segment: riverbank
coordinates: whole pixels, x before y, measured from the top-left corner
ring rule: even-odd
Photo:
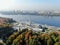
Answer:
[[[16,30],[17,28],[18,31],[21,30],[28,28],[26,29],[31,30],[38,32],[41,31],[39,32],[44,32],[49,31],[47,32],[52,31],[60,31],[60,27],[51,26],[44,24],[46,25],[39,24],[33,23],[35,24],[31,24],[27,22],[22,22],[18,23],[14,23],[14,29]]]
[[[44,26],[50,29],[54,29],[55,30],[56,29],[56,30],[60,30],[60,27],[58,27],[53,25],[54,23],[53,22],[55,22],[55,23],[59,21],[55,21],[54,17],[53,19],[50,19],[50,17],[49,17],[49,20],[53,20],[53,22],[51,21],[47,23],[46,25],[45,24],[39,24],[39,25],[41,25],[43,28]],[[11,15],[11,16],[9,16],[9,15],[7,16],[8,17],[7,20],[9,19],[9,17],[12,17],[12,19],[9,22],[11,22],[12,21],[12,19],[16,20],[16,22],[21,22],[20,19],[22,19],[22,17],[20,17],[20,15],[18,15],[18,18],[17,15]],[[32,22],[37,21],[42,23],[46,23],[46,22],[42,22],[46,20],[43,20],[43,19],[45,19],[44,17],[43,19],[36,20],[37,18],[36,18],[37,16],[36,15],[35,20],[33,20],[31,18]],[[48,25],[48,23],[50,23],[51,22],[53,26]],[[23,15],[24,18],[25,19],[27,20],[26,18],[28,18],[29,19],[29,17],[26,17]],[[32,26],[27,26],[27,27],[32,27]],[[35,24],[36,27],[38,24]],[[38,18],[42,18],[38,16]],[[17,17],[17,19],[13,19]],[[40,20],[43,20],[43,21],[40,21]],[[26,21],[26,22],[29,22],[29,21]],[[34,23],[30,25],[33,25]],[[24,27],[23,25],[22,27]],[[6,17],[3,17],[6,18]],[[47,18],[46,18],[47,21]],[[29,25],[30,23],[28,24]],[[6,15],[5,16],[6,16]],[[9,17],[8,17],[9,16]],[[34,17],[34,16],[33,16]],[[20,17],[20,18],[19,17]],[[31,17],[32,18],[32,17]],[[58,18],[58,17],[57,17]],[[53,19],[54,19],[54,20]],[[58,20],[58,19],[57,19]],[[19,20],[19,21],[18,21]],[[24,22],[24,21],[23,21]],[[59,24],[59,23],[58,23]],[[26,24],[27,25],[27,24]],[[25,26],[26,27],[26,26]],[[34,27],[34,26],[33,27]]]

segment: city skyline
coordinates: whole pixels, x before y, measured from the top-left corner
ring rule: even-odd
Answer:
[[[60,10],[60,0],[0,0],[0,10],[20,10],[18,9],[23,10]]]

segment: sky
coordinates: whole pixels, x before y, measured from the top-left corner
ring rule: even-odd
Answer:
[[[0,10],[60,10],[60,0],[0,0]]]

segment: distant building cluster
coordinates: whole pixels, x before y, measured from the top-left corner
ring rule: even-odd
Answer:
[[[19,14],[24,15],[60,15],[60,11],[52,10],[50,12],[50,10],[38,11],[29,11],[21,10],[23,11],[19,10],[14,10],[12,11],[0,11],[0,14],[11,15],[21,15]]]

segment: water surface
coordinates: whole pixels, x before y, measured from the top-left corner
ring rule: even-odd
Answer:
[[[33,23],[44,24],[42,25],[46,24],[52,26],[60,27],[60,16],[45,16],[33,15],[0,15],[0,17],[3,17],[12,18],[17,21],[20,22],[29,22],[31,19],[32,24]]]

